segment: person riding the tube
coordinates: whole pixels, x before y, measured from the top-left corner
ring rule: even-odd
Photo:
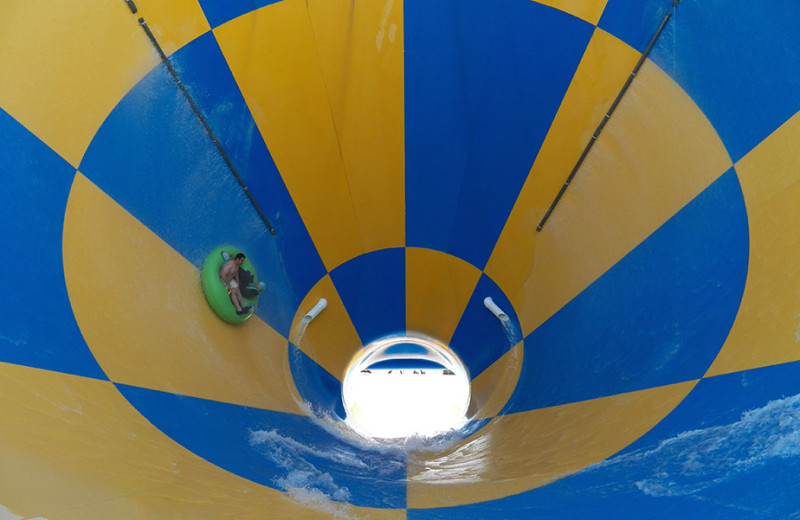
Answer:
[[[245,270],[243,266],[239,266],[238,271],[240,290],[241,293],[244,298],[251,299],[255,298],[265,291],[267,285],[263,282],[255,283],[255,276],[249,270]],[[227,262],[231,259],[230,254],[224,250],[221,254],[222,258]]]
[[[240,289],[240,285],[239,270],[246,257],[243,253],[238,253],[234,258],[226,261],[219,270],[219,278],[227,289],[232,303],[236,309],[236,314],[240,315],[244,315],[252,312],[253,306],[244,304],[242,293]]]

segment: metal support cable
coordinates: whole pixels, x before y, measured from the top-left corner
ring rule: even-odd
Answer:
[[[672,11],[668,11],[663,18],[658,28],[632,71],[607,112],[594,132],[589,142],[584,149],[568,177],[538,225],[535,231],[540,232],[569,186],[608,121],[635,78],[667,24],[672,15]],[[673,11],[681,0],[673,0],[672,5]]]
[[[173,66],[144,19],[139,17],[139,23],[145,32],[177,86],[188,102],[192,110],[204,128],[228,167],[233,174],[243,191],[267,228],[271,235],[275,235],[275,230],[265,215],[256,201],[227,153],[208,122],[177,73]],[[138,10],[133,0],[125,0],[132,13],[136,14]]]

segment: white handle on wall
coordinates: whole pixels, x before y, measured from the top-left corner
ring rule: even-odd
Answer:
[[[492,312],[497,318],[504,322],[509,320],[509,316],[495,303],[491,297],[486,297],[483,302],[486,308]]]
[[[314,306],[314,307],[307,312],[304,317],[302,321],[309,322],[317,316],[327,305],[327,301],[325,298],[321,298]]]

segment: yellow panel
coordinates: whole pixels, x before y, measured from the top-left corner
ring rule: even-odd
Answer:
[[[73,310],[82,333],[97,360],[112,381],[169,392],[292,413],[300,413],[293,396],[297,394],[289,374],[287,340],[256,317],[237,327],[221,321],[207,305],[202,292],[198,270],[79,173],[72,187],[66,212],[63,243],[65,279]]]
[[[137,20],[122,0],[110,2],[54,2],[46,0],[0,1],[0,17],[3,21],[3,30],[0,34],[0,68],[3,72],[3,80],[0,84],[0,106],[68,161],[77,167],[94,134],[116,104],[160,60]],[[193,2],[182,0],[170,9],[154,8],[154,17],[161,26],[191,27],[178,34],[171,32],[164,34],[173,47],[183,42],[199,29],[197,21],[192,21],[186,26],[183,16]],[[181,18],[173,20],[166,16],[167,12]]]
[[[328,271],[348,260],[365,252],[356,220],[356,209],[345,171],[341,148],[316,44],[305,2],[301,0],[284,0],[238,18],[215,29],[216,37],[276,164]]]
[[[404,165],[403,2],[392,0],[361,2],[349,0],[314,0],[308,2],[309,14],[341,150],[342,158],[362,244],[366,252],[392,247],[402,247],[405,243]]]
[[[211,29],[197,0],[171,0],[167,2],[160,0],[134,0],[139,12],[134,17],[144,19],[154,34],[159,44],[166,54],[169,55]]]
[[[598,23],[604,10],[608,0],[536,0],[538,3],[550,6],[568,13],[584,20],[594,25]]]
[[[468,413],[468,417],[475,419],[491,418],[498,414],[509,400],[515,388],[521,372],[524,348],[522,341],[513,348],[471,382],[471,400]]]
[[[431,508],[474,503],[497,499],[542,486],[607,458],[625,447],[651,429],[688,395],[698,381],[693,381],[594,400],[499,417],[495,419],[478,434],[450,450],[439,454],[416,453],[409,465],[408,508]],[[446,497],[442,492],[442,485],[447,485]]]
[[[406,325],[408,330],[426,334],[446,344],[449,342],[480,278],[481,272],[470,264],[456,257],[437,251],[418,248],[406,248]]]
[[[0,431],[0,485],[3,506],[11,513],[25,518],[42,517],[51,520],[168,520],[183,518],[216,520],[221,518],[262,519],[266,510],[275,518],[328,519],[331,511],[316,511],[295,502],[285,493],[250,482],[221,469],[184,449],[155,428],[125,400],[111,383],[59,373],[0,363],[0,407],[3,411],[3,426]],[[338,508],[339,512],[353,518],[405,519],[405,512],[351,507],[345,504],[319,503],[319,508]]]
[[[543,304],[539,300],[545,296],[530,282],[536,259],[536,242],[539,236],[535,228],[563,184],[601,120],[622,87],[639,58],[640,54],[624,43],[600,29],[596,29],[550,129],[486,268],[486,272],[503,290],[510,299],[520,317],[523,334],[527,335],[537,324],[536,308]]]
[[[329,276],[326,276],[312,288],[303,300],[293,321],[291,336],[292,342],[306,354],[336,378],[342,380],[347,367],[355,353],[362,345],[359,337],[339,296]],[[304,327],[301,322],[304,315],[316,305],[320,298],[325,298],[328,304],[313,320]]]
[[[179,517],[194,520],[216,520],[229,518],[236,520],[262,520],[266,518],[306,520],[328,520],[335,518],[358,520],[403,520],[407,519],[406,510],[374,509],[353,506],[346,503],[333,502],[320,498],[304,496],[295,501],[287,494],[279,497],[261,492],[255,493],[249,488],[245,488],[242,495],[232,495],[229,490],[215,490],[216,494],[205,494],[206,486],[199,486],[200,490],[192,488],[173,491],[156,490],[131,497],[120,497],[109,503],[101,503],[63,512],[56,516],[47,516],[45,520],[174,520]],[[174,501],[178,503],[178,507],[171,511]],[[213,501],[213,505],[207,506],[206,501]]]
[[[797,223],[800,219],[800,149],[797,145],[800,140],[800,114],[797,114],[736,164],[736,168],[742,187],[747,208],[750,232],[750,253],[748,277],[741,305],[728,339],[706,375],[715,375],[792,361],[800,360],[800,300],[797,295],[800,288],[800,237],[797,232]]]
[[[544,214],[540,200],[529,190],[542,185],[536,178],[541,159],[536,160],[532,174],[487,268],[487,272],[508,294],[521,318],[523,331],[526,335],[589,285],[732,166],[726,151],[711,125],[696,105],[663,71],[648,61],[644,65],[542,232],[524,241],[525,233],[535,234],[535,221]],[[564,180],[571,168],[561,164],[552,171],[562,171]],[[556,191],[548,187],[544,191],[554,196]],[[518,261],[533,256],[532,261]]]

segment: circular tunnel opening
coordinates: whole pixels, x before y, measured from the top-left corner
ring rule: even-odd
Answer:
[[[470,378],[467,370],[457,356],[444,345],[430,338],[404,335],[379,339],[366,346],[355,355],[345,374],[342,390],[347,424],[361,435],[372,438],[393,439],[412,437],[431,437],[453,430],[457,430],[467,423],[467,411],[470,401]]]

